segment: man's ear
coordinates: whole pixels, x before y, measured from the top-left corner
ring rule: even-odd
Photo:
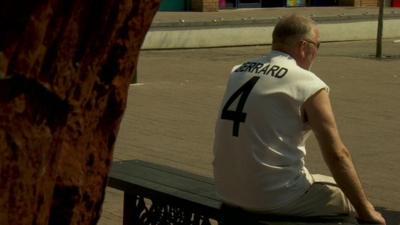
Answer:
[[[298,48],[299,54],[302,58],[303,60],[306,56],[306,45],[304,41],[300,41],[298,44]]]

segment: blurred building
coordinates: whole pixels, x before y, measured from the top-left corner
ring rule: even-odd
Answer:
[[[217,11],[221,9],[249,8],[256,8],[279,7],[321,7],[338,6],[342,6],[365,7],[378,6],[379,0],[161,0],[160,11]],[[400,0],[385,0],[385,6],[400,7]]]

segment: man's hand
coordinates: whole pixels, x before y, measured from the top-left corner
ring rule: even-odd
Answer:
[[[372,204],[370,202],[368,207],[366,211],[362,210],[361,209],[359,213],[358,211],[357,219],[360,223],[377,224],[386,224],[386,222],[380,212],[376,211]]]

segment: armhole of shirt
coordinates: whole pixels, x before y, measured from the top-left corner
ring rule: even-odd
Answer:
[[[329,95],[329,87],[327,86],[323,86],[325,87],[322,87],[316,91],[311,95],[307,98],[305,100],[301,106],[300,110],[302,122],[305,123],[309,122],[308,121],[308,117],[304,109],[304,104],[311,98],[320,93],[320,92],[325,90]]]

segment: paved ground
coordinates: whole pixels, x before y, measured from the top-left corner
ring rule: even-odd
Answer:
[[[224,48],[189,50],[143,51],[139,58],[138,84],[131,87],[129,95],[128,104],[115,149],[114,160],[140,159],[175,167],[206,176],[212,176],[212,147],[214,122],[230,68],[247,58],[263,54],[268,51],[269,46]],[[384,214],[391,225],[400,225],[400,184],[399,180],[400,168],[400,137],[400,43],[396,44],[387,39],[384,43],[384,54],[394,56],[386,60],[375,60],[369,57],[375,53],[375,41],[331,43],[323,43],[320,50],[320,56],[312,70],[331,86],[331,96],[339,127],[344,140],[350,149],[367,193],[372,201]],[[107,192],[100,225],[122,225],[122,193],[109,188]],[[313,173],[329,173],[323,162],[314,138],[308,144],[307,165]]]

